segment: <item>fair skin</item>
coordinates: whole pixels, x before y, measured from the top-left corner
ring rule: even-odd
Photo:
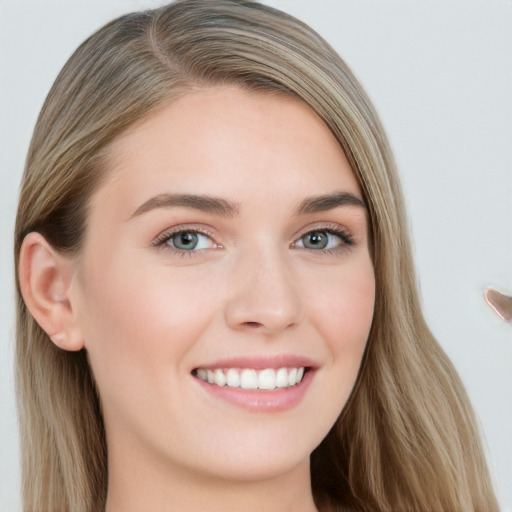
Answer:
[[[368,242],[368,220],[359,187],[342,150],[320,119],[298,100],[279,94],[250,92],[229,86],[192,91],[133,126],[111,146],[108,175],[92,198],[83,248],[77,258],[58,254],[35,232],[26,237],[22,251],[20,272],[23,294],[32,313],[58,346],[68,350],[86,349],[100,393],[107,436],[109,467],[107,512],[208,510],[248,512],[265,510],[316,511],[310,487],[309,456],[333,425],[353,389],[371,325],[376,287]],[[227,378],[259,377],[264,368],[268,378],[257,385],[271,389],[244,389],[222,381]],[[279,368],[290,382],[275,384]],[[206,382],[209,369],[217,380]],[[302,380],[294,375],[306,368]]]

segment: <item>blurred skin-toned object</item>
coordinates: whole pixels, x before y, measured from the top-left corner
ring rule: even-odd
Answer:
[[[512,322],[512,296],[508,296],[502,293],[497,290],[492,288],[488,288],[484,293],[485,300],[489,305],[497,314],[500,318],[507,322]]]

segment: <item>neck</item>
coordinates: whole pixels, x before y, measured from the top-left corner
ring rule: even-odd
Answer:
[[[188,512],[192,510],[208,510],[208,512],[260,512],[270,511],[317,512],[313,499],[310,480],[309,460],[305,460],[285,473],[263,479],[247,480],[230,480],[214,475],[207,475],[181,468],[164,467],[160,464],[154,465],[135,463],[134,459],[115,462],[109,457],[109,485],[105,512],[137,512],[141,510],[151,510],[179,512]]]

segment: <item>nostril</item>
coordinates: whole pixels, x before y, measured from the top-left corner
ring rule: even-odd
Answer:
[[[248,321],[250,322],[245,322],[244,321],[243,326],[249,330],[254,330],[259,328],[263,325],[261,323],[253,321]]]

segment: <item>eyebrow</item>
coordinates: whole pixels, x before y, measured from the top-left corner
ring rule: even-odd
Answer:
[[[239,205],[225,199],[209,196],[189,194],[160,194],[150,199],[137,208],[130,218],[132,218],[155,209],[161,208],[168,209],[180,207],[188,208],[198,210],[208,213],[213,213],[221,216],[230,217],[238,215],[239,211]]]
[[[211,196],[188,194],[178,194],[166,193],[152,197],[137,208],[130,218],[131,219],[138,216],[155,209],[169,209],[180,207],[193,209],[226,217],[233,217],[239,215],[240,209],[238,204],[225,199]],[[353,194],[346,192],[337,192],[333,193],[307,198],[302,201],[296,211],[297,215],[326,211],[344,206],[357,206],[367,209],[363,200]]]
[[[366,210],[367,208],[365,202],[355,195],[347,192],[336,192],[334,193],[307,198],[301,202],[297,210],[297,215],[326,211],[343,206],[359,206]]]

